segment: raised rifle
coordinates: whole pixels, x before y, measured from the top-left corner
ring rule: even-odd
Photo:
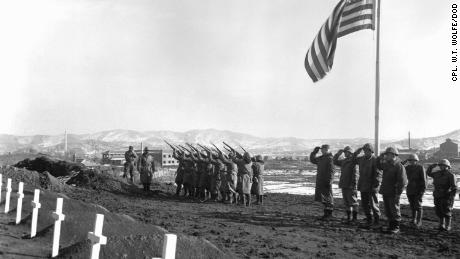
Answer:
[[[239,145],[241,149],[245,152],[248,152],[240,145]]]
[[[242,158],[243,156],[233,148],[229,145],[227,143],[223,142],[223,144],[229,148],[237,157]]]
[[[215,148],[216,149],[218,153],[223,153],[221,151],[215,144],[211,143]]]
[[[200,144],[198,144],[198,146],[208,152],[210,152],[212,151],[208,148]]]
[[[176,148],[165,140],[164,141],[168,146],[172,148],[173,151],[177,149]]]

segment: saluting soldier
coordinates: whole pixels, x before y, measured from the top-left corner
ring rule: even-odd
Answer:
[[[431,164],[427,169],[427,175],[433,178],[433,184],[434,188],[433,195],[436,214],[439,218],[439,225],[438,229],[442,231],[451,231],[451,222],[454,199],[457,191],[457,186],[456,179],[455,175],[451,171],[451,166],[450,162],[446,159],[442,159],[439,163]],[[433,172],[435,167],[439,167],[439,170]]]
[[[380,213],[378,197],[377,195],[379,191],[382,179],[382,174],[381,170],[377,168],[377,159],[374,153],[373,147],[370,143],[366,143],[365,145],[354,152],[353,157],[358,165],[359,167],[358,192],[360,190],[361,198],[361,206],[363,209],[366,216],[366,222],[365,227],[371,227],[372,225],[379,226],[380,222]],[[363,156],[359,156],[361,152],[365,152]]]
[[[350,146],[346,146],[345,148],[340,150],[334,155],[333,159],[334,165],[341,167],[341,173],[339,182],[339,186],[342,190],[343,201],[345,206],[347,218],[347,223],[353,222],[357,222],[358,209],[357,186],[359,175],[356,166],[356,162],[353,156],[353,151]],[[340,158],[343,153],[345,157],[341,160]]]
[[[422,223],[423,210],[422,203],[423,196],[425,192],[427,184],[427,179],[424,167],[418,163],[419,159],[416,154],[411,154],[407,160],[404,163],[408,180],[408,184],[406,190],[406,194],[408,198],[412,214],[412,223],[417,227],[421,227]]]
[[[333,200],[332,185],[334,173],[333,156],[329,151],[329,145],[325,144],[320,147],[316,147],[310,155],[310,162],[317,165],[317,170],[315,192],[315,201],[320,202],[324,205],[324,215],[320,218],[323,220],[327,220],[331,218],[334,206]],[[318,153],[321,149],[321,156],[316,156]]]
[[[400,211],[400,197],[407,184],[407,177],[405,167],[401,164],[401,160],[398,158],[399,152],[394,147],[388,147],[383,154],[379,156],[377,164],[379,169],[383,170],[382,181],[381,187],[379,192],[382,194],[385,208],[385,213],[387,217],[389,225],[387,231],[388,232],[394,234],[399,233],[400,229],[401,214]]]

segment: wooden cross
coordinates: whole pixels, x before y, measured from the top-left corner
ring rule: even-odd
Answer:
[[[165,236],[163,246],[163,253],[162,257],[158,258],[151,258],[154,259],[175,259],[176,247],[177,240],[177,236],[174,234],[165,234]]]
[[[7,213],[9,212],[10,208],[9,209],[10,205],[10,198],[12,189],[11,186],[11,178],[8,178],[7,182],[5,202],[5,208],[4,212]]]
[[[20,182],[18,188],[18,198],[17,202],[16,219],[16,224],[19,224],[21,220],[22,208],[23,201],[24,195],[23,191],[24,183],[22,182]]]
[[[41,208],[41,204],[39,202],[40,189],[35,189],[34,192],[34,198],[32,202],[31,202],[33,210],[32,212],[31,231],[31,238],[35,237],[37,229],[38,213],[38,209]]]
[[[54,233],[53,238],[52,253],[52,257],[56,257],[58,255],[59,249],[60,232],[61,228],[61,222],[65,219],[65,215],[63,213],[62,215],[63,198],[57,198],[56,211],[52,213],[52,216],[54,220],[55,218]]]
[[[0,174],[0,201],[1,203],[2,189],[2,174]]]
[[[92,245],[91,255],[90,259],[98,259],[99,257],[100,249],[101,245],[106,245],[107,241],[107,237],[102,235],[102,230],[103,226],[104,216],[103,214],[97,214],[96,216],[94,232],[89,232],[88,235],[88,239],[91,241]]]

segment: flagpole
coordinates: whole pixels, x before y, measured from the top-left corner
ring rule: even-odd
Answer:
[[[375,21],[376,31],[376,65],[375,70],[376,68],[375,77],[375,144],[374,142],[375,148],[375,154],[378,155],[380,154],[380,149],[379,126],[379,120],[380,98],[380,6],[381,0],[376,0],[376,12],[375,10],[376,17]]]

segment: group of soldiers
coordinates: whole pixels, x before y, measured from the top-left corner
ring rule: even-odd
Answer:
[[[137,170],[140,175],[140,180],[143,186],[143,191],[149,191],[155,169],[155,165],[153,157],[149,153],[148,147],[145,147],[142,153],[139,158],[133,149],[133,146],[129,146],[129,150],[125,152],[125,156],[124,173],[123,177],[127,178],[129,172],[129,179],[132,184],[134,181],[134,170],[137,166]]]
[[[334,155],[330,152],[330,146],[326,144],[315,148],[310,155],[310,162],[317,165],[317,173],[315,191],[315,200],[324,204],[324,213],[321,220],[329,220],[332,216],[334,205],[332,186],[336,165],[341,169],[339,184],[341,189],[348,223],[357,222],[359,209],[358,192],[360,192],[362,209],[366,217],[364,227],[380,227],[380,213],[378,194],[382,194],[385,212],[389,224],[386,231],[390,233],[399,233],[401,218],[400,207],[400,198],[405,189],[412,213],[412,224],[416,227],[421,227],[423,214],[422,203],[427,184],[427,176],[433,178],[433,194],[436,214],[439,218],[439,230],[450,232],[454,199],[457,191],[456,177],[451,171],[451,164],[446,158],[437,163],[429,165],[426,170],[419,162],[417,155],[413,154],[405,161],[400,160],[397,148],[389,147],[377,157],[372,145],[368,143],[355,151],[348,146],[340,150]],[[243,155],[224,142],[224,148],[228,151],[226,155],[217,147],[195,146],[187,144],[188,148],[181,145],[175,146],[165,142],[173,149],[173,156],[179,163],[175,179],[177,197],[183,192],[183,196],[202,201],[217,201],[233,204],[251,205],[252,195],[256,195],[256,204],[263,204],[263,185],[264,161],[261,155],[252,156],[243,148]],[[125,155],[124,177],[129,177],[133,182],[133,172],[136,167],[140,174],[140,179],[145,191],[149,191],[155,169],[155,165],[147,147],[144,148],[142,155],[138,158],[131,145]]]
[[[320,219],[325,220],[331,219],[334,206],[332,191],[332,184],[335,170],[334,166],[340,167],[341,173],[338,187],[342,189],[343,201],[346,209],[347,223],[356,222],[358,215],[358,190],[361,195],[361,206],[366,217],[364,226],[368,228],[373,226],[380,227],[380,219],[381,213],[379,208],[378,193],[382,194],[385,212],[389,224],[386,232],[394,234],[399,233],[401,220],[400,205],[400,196],[406,188],[406,194],[409,201],[412,214],[411,223],[418,228],[422,226],[422,218],[423,212],[422,203],[427,184],[427,176],[433,178],[434,189],[433,194],[436,214],[439,218],[438,230],[443,231],[450,231],[454,199],[457,191],[456,177],[451,171],[451,164],[446,158],[437,163],[429,165],[425,171],[423,165],[419,163],[419,158],[414,154],[404,161],[399,158],[398,150],[389,146],[383,153],[376,156],[372,144],[368,143],[355,151],[349,145],[332,156],[329,145],[323,145],[314,149],[310,156],[310,162],[317,165],[317,172],[315,194],[315,201],[324,203],[324,214]],[[321,149],[321,155],[318,154]]]
[[[203,202],[208,201],[222,202],[230,204],[241,204],[245,206],[251,206],[252,195],[256,196],[256,204],[263,204],[263,185],[264,161],[261,155],[252,156],[243,149],[244,153],[240,153],[230,146],[224,143],[224,147],[229,153],[225,154],[213,144],[212,148],[200,145],[198,147],[188,144],[188,148],[181,146],[174,146],[167,143],[173,150],[173,157],[178,160],[179,164],[176,174],[175,182],[177,186],[176,193],[178,197],[183,190],[183,196],[193,199],[198,199]]]

